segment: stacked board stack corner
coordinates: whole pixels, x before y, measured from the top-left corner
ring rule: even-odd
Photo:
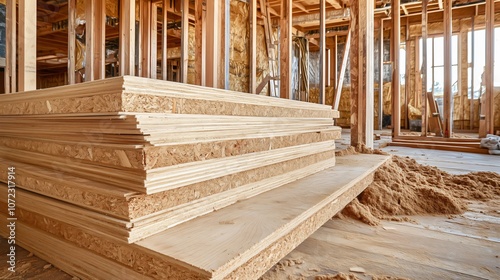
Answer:
[[[204,273],[170,258],[140,247],[134,243],[201,216],[270,191],[335,165],[334,140],[340,138],[340,128],[333,126],[333,120],[339,114],[328,106],[136,77],[125,76],[80,84],[0,96],[0,209],[7,209],[8,167],[15,167],[16,192],[16,216],[19,222],[19,242],[41,257],[55,262],[65,271],[83,278],[100,278],[83,268],[101,266],[96,271],[106,272],[101,277],[122,277],[128,273],[139,278],[164,278],[170,274],[186,279],[205,279]],[[139,266],[138,258],[158,268],[153,270]],[[68,256],[53,257],[57,251],[67,252]],[[76,252],[83,257],[75,261],[70,252]],[[102,248],[120,248],[118,252]]]

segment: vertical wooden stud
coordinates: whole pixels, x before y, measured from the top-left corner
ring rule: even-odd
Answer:
[[[188,70],[189,54],[188,50],[189,46],[189,0],[181,0],[182,20],[181,43],[181,83],[188,83]]]
[[[400,74],[399,67],[400,61],[399,57],[400,41],[400,0],[391,0],[392,18],[392,43],[391,48],[393,57],[392,58],[392,125],[392,136],[397,138],[400,134],[400,120],[401,122],[400,113]]]
[[[444,106],[444,118],[443,122],[444,137],[449,138],[452,133],[452,67],[452,0],[444,0],[444,17],[443,21],[444,27],[444,90],[444,98],[443,102]]]
[[[121,0],[120,5],[120,22],[119,26],[120,32],[119,38],[120,68],[120,75],[135,75],[135,20],[136,16],[135,9],[135,0]]]
[[[256,79],[257,57],[256,51],[257,47],[256,43],[257,31],[257,0],[249,0],[249,19],[250,23],[249,56],[249,62],[250,60],[249,67],[250,72],[249,85],[249,92],[254,94],[256,93],[257,83]]]
[[[18,0],[19,8],[19,18],[24,20],[19,20],[18,53],[19,60],[18,61],[19,72],[18,76],[19,80],[18,83],[20,92],[24,91],[35,90],[36,88],[36,51],[37,21],[36,23],[37,15],[37,7],[30,0]],[[13,78],[12,81],[16,81]]]
[[[290,99],[291,95],[291,86],[292,84],[291,79],[292,73],[291,75],[292,47],[292,0],[284,0],[281,2],[282,8],[281,7],[280,31],[280,97],[283,98]]]
[[[325,82],[326,50],[326,38],[325,34],[326,22],[325,18],[326,8],[326,0],[320,0],[320,38],[319,42],[320,46],[319,69],[319,97],[318,102],[321,104],[325,104]]]

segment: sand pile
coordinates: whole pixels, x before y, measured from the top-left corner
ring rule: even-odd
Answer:
[[[333,274],[325,275],[319,275],[315,276],[314,280],[359,280],[359,278],[355,276],[355,275],[351,273],[352,274],[337,273],[339,274],[331,275]]]
[[[401,216],[431,214],[462,214],[467,208],[467,200],[488,200],[500,196],[500,174],[492,172],[476,172],[463,175],[452,175],[435,167],[421,165],[412,159],[393,156],[392,161],[379,169],[375,174],[374,182],[370,186],[348,205],[344,209],[338,216],[341,218],[345,216],[357,219],[371,225],[378,225],[381,219],[392,220],[410,220]]]
[[[365,154],[381,154],[386,155],[387,153],[382,151],[378,149],[372,149],[367,147],[363,144],[359,144],[359,145],[355,147],[353,146],[349,146],[348,148],[341,150],[336,151],[335,154],[337,156],[343,156],[352,155],[360,153]]]

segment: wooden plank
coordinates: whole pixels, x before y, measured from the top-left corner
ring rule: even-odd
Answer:
[[[452,0],[444,0],[444,18],[443,22],[444,26],[444,49],[443,47],[444,55],[444,69],[443,67],[444,75],[444,95],[443,100],[444,106],[443,123],[443,130],[444,137],[449,137],[452,133],[452,123],[453,115],[452,106],[452,72],[452,17],[451,13],[452,5]]]
[[[229,115],[282,116],[334,117],[338,115],[338,111],[333,111],[330,106],[276,99],[272,101],[273,110],[269,110],[269,97],[252,95],[217,89],[212,89],[158,80],[154,80],[129,76],[122,76],[94,82],[86,85],[74,85],[30,92],[26,92],[26,96],[17,96],[8,95],[0,96],[0,114],[4,115],[11,114],[34,114],[120,112],[175,113],[185,113]],[[154,102],[137,102],[137,98],[147,100],[154,98]],[[33,105],[41,101],[47,106]],[[85,101],[78,99],[82,97],[88,97]],[[214,104],[213,108],[206,104]],[[297,108],[303,109],[297,112]]]
[[[427,136],[428,128],[428,109],[427,96],[426,98],[427,92],[427,79],[428,75],[427,70],[427,63],[428,59],[427,44],[427,12],[428,0],[422,0],[422,23],[421,21],[422,29],[422,52],[421,83],[422,81],[421,90],[422,90],[421,95],[421,101],[422,99],[421,108],[422,115],[421,118],[421,136]]]
[[[351,41],[351,32],[353,32],[351,27],[350,25],[349,30],[349,31],[347,35],[343,53],[342,62],[340,70],[337,81],[335,99],[333,108],[334,110],[338,110],[340,102],[343,85],[343,82],[347,65],[348,58],[350,53]]]
[[[254,94],[257,93],[257,81],[256,77],[257,59],[257,45],[256,41],[257,37],[257,0],[249,0],[249,15],[250,27],[249,50],[250,59],[249,64],[249,70],[250,74],[249,81],[249,92]]]
[[[75,30],[76,26],[75,22],[76,18],[76,0],[68,0],[68,71],[67,69],[68,77],[68,84],[75,84],[76,59],[75,55],[76,47],[76,32]]]
[[[168,256],[207,272],[214,278],[239,277],[257,278],[301,242],[362,191],[373,179],[373,171],[390,157],[386,156],[365,155],[339,159],[343,164],[284,186],[262,194],[252,199],[249,199],[157,234],[136,243],[140,247]],[[315,185],[315,191],[302,187],[306,185]],[[282,207],[276,200],[277,198],[288,207]],[[264,222],[261,217],[269,217]],[[245,271],[253,271],[246,275]],[[334,183],[331,178],[337,178]],[[239,249],[234,249],[236,243]],[[205,238],[195,237],[201,235]]]
[[[195,82],[197,85],[206,86],[206,5],[202,4],[205,2],[202,0],[195,0],[195,30],[196,50],[195,67],[196,71]]]
[[[432,92],[427,92],[427,99],[429,111],[428,112],[428,123],[429,131],[435,133],[437,137],[438,136],[443,136],[442,120],[435,100]]]
[[[284,99],[290,99],[292,95],[291,89],[292,81],[292,33],[292,0],[285,0],[281,2],[281,12],[282,10],[280,21],[280,79],[280,97]]]
[[[92,17],[94,21],[93,25],[94,29],[92,35],[94,37],[93,41],[95,45],[94,48],[94,79],[105,79],[105,63],[106,51],[105,47],[106,35],[106,1],[93,0],[95,8],[93,10],[94,15]]]
[[[379,69],[379,74],[377,78],[378,82],[378,119],[377,121],[378,125],[378,129],[383,129],[383,110],[384,98],[383,94],[384,84],[384,78],[383,80],[384,74],[384,21],[381,17],[380,22],[380,26],[378,42],[379,59],[379,63],[378,67]]]
[[[352,44],[350,53],[351,65],[351,115],[350,119],[351,127],[351,146],[365,145],[368,147],[373,147],[373,128],[374,116],[373,111],[374,107],[373,74],[373,7],[363,0],[360,0],[351,5],[352,18],[351,22]]]
[[[220,2],[218,1],[206,1],[207,11],[207,45],[206,43],[207,49],[206,50],[207,54],[206,61],[207,63],[206,86],[211,87],[217,88],[218,86],[219,63],[220,51],[220,31],[219,14],[220,10],[219,6]]]
[[[188,54],[189,43],[189,0],[181,0],[182,23],[181,40],[181,72],[180,79],[182,83],[188,83],[188,69],[189,53]]]
[[[469,126],[470,129],[474,129],[474,121],[477,114],[475,111],[474,105],[475,101],[474,94],[475,89],[473,85],[474,85],[474,71],[471,71],[470,79],[471,89],[471,95],[469,107],[470,109],[470,113],[469,117],[470,121]],[[475,31],[474,22],[474,18],[472,15],[471,20],[471,40],[470,44],[471,48],[471,61],[470,65],[471,69],[474,69],[475,61]]]
[[[4,80],[5,86],[5,93],[12,93],[17,92],[17,35],[17,21],[16,2],[13,0],[7,0],[6,5],[6,63]]]
[[[157,79],[157,68],[158,56],[157,52],[158,48],[158,30],[157,26],[158,22],[158,3],[152,3],[151,5],[150,24],[150,36],[151,40],[150,49],[150,72],[151,70],[150,77],[153,79]]]
[[[392,96],[391,100],[392,104],[392,136],[395,137],[399,136],[401,127],[400,118],[400,73],[399,68],[400,60],[399,56],[400,44],[400,0],[391,0],[392,18],[391,38],[392,68]]]
[[[220,39],[221,45],[219,53],[219,62],[218,72],[219,70],[218,79],[218,83],[217,87],[223,89],[229,89],[230,85],[230,51],[231,47],[230,45],[231,37],[230,28],[231,24],[230,19],[230,0],[225,0],[220,3],[219,7],[219,11]]]
[[[39,257],[47,261],[70,274],[85,279],[96,279],[100,278],[113,279],[124,279],[128,278],[141,279],[151,279],[131,269],[117,263],[110,259],[81,248],[69,242],[63,241],[46,232],[28,226],[21,222],[16,223],[16,231],[19,238],[16,240],[21,246],[34,253]],[[7,227],[2,227],[1,236],[8,237]],[[2,214],[3,220],[8,218]],[[73,259],[69,263],[68,259]]]
[[[493,0],[486,0],[486,14],[485,12],[486,20],[486,31],[485,29],[486,41],[485,43],[486,47],[485,54],[486,60],[484,76],[486,85],[485,102],[481,105],[485,107],[485,118],[486,118],[484,131],[488,134],[495,134],[494,127],[495,116],[494,97],[494,63],[493,58],[495,54],[494,40],[495,20],[495,8]],[[485,137],[484,133],[481,133],[480,137]],[[499,47],[496,47],[497,52]]]
[[[150,78],[151,76],[151,42],[151,11],[152,1],[147,1],[141,0],[140,3],[140,45],[140,60],[139,58],[140,66],[140,72],[142,77]]]
[[[439,150],[459,152],[474,153],[484,154],[488,154],[488,150],[487,149],[479,148],[465,147],[461,146],[436,144],[432,143],[424,143],[418,142],[412,143],[396,142],[392,142],[388,144],[391,146],[396,146],[416,148],[423,149]]]
[[[162,3],[162,38],[161,53],[162,61],[161,68],[162,78],[163,80],[167,80],[168,72],[167,68],[168,62],[168,38],[167,34],[168,32],[167,28],[168,22],[168,8],[170,1],[166,0],[163,0]]]
[[[326,73],[325,69],[326,65],[326,37],[324,36],[326,31],[325,29],[326,27],[325,12],[326,14],[326,0],[320,0],[320,27],[319,25],[320,33],[320,46],[319,69],[319,95],[318,102],[321,104],[325,104],[325,85]]]
[[[94,18],[96,6],[96,0],[91,0],[86,3],[85,8],[85,82],[91,81],[95,80],[94,75],[95,74],[94,70],[95,64],[94,66],[95,60],[95,45],[94,40],[96,40],[94,33],[98,33],[100,31],[95,29],[95,18]]]
[[[333,43],[331,46],[330,64],[331,71],[330,72],[330,86],[334,88],[335,89],[337,84],[338,66],[338,58],[337,60],[338,54],[338,37],[334,35]]]
[[[119,40],[120,48],[120,75],[135,75],[135,17],[136,19],[135,10],[135,0],[120,0],[120,22],[119,26],[120,30],[120,36]]]
[[[18,79],[18,83],[19,91],[27,91],[36,89],[36,73],[37,69],[36,64],[36,47],[37,31],[36,18],[37,20],[36,11],[36,6],[31,3],[27,0],[18,0],[19,12],[19,18],[24,20],[19,20],[18,24],[19,28],[18,44],[18,66],[19,70]],[[14,65],[15,60],[11,61]],[[12,90],[15,88],[11,88],[11,92]]]

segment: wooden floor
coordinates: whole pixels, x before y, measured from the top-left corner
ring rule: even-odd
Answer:
[[[415,279],[500,279],[500,201],[491,201],[487,203],[474,202],[470,207],[470,211],[461,216],[449,217],[444,216],[424,217],[411,217],[416,223],[384,222],[379,227],[373,227],[351,220],[330,220],[314,234],[283,259],[262,278],[266,279],[315,279],[316,275],[334,274],[338,272],[347,273],[356,267],[364,269],[366,273],[355,273],[359,279],[372,279],[371,275],[385,275]],[[387,147],[382,149],[392,154],[412,157],[425,164],[431,164],[453,173],[462,173],[474,170],[487,170],[500,173],[499,156],[396,147]],[[17,247],[18,270],[23,272],[16,279],[72,279],[72,277],[40,260]],[[9,275],[5,262],[1,262],[0,279],[4,279]],[[6,242],[3,238],[0,243],[0,255],[5,256],[8,251]]]
[[[329,221],[286,257],[263,277],[263,279],[314,279],[318,275],[335,274],[339,272],[350,273],[350,269],[361,268],[367,272],[354,274],[361,279],[372,279],[372,276],[389,276],[413,279],[500,279],[500,200],[485,203],[474,201],[469,206],[470,210],[461,216],[439,216],[411,217],[415,222],[407,223],[384,221],[380,226],[372,227],[357,221],[333,219]],[[435,166],[454,174],[461,174],[473,171],[491,171],[500,173],[500,156],[397,147],[386,147],[381,149],[392,154],[414,158],[421,163]],[[349,142],[345,135],[339,142]]]

